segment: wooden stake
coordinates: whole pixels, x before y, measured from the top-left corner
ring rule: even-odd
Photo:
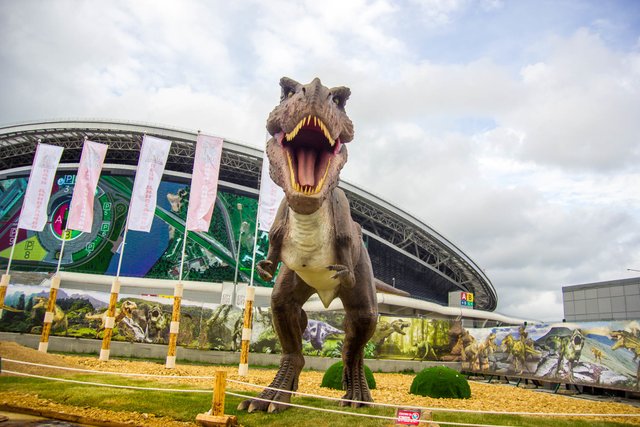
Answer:
[[[201,425],[215,427],[226,426],[237,426],[237,416],[224,415],[224,410],[226,386],[226,379],[227,375],[226,371],[216,371],[212,403],[212,407],[210,411],[206,413],[198,414],[196,418],[196,422]]]

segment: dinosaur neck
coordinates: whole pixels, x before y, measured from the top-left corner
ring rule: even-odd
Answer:
[[[310,214],[300,214],[290,209],[290,236],[295,243],[299,250],[305,251],[314,249],[325,244],[327,238],[330,233],[326,232],[331,229],[332,222],[329,208],[329,204],[326,200],[318,210]]]

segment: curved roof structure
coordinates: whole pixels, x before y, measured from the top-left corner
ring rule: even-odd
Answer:
[[[36,122],[0,127],[0,176],[24,175],[31,167],[37,141],[65,147],[60,165],[69,167],[78,164],[85,136],[94,141],[110,144],[105,164],[106,170],[134,169],[138,161],[140,145],[144,134],[172,140],[171,149],[165,172],[187,180],[192,170],[197,132],[176,129],[150,124],[100,120],[58,120],[54,121]],[[496,310],[497,294],[491,282],[478,265],[456,246],[435,230],[409,214],[360,188],[341,181],[340,186],[349,198],[354,219],[359,222],[368,241],[385,245],[421,264],[428,273],[421,286],[435,286],[444,291],[459,290],[475,293],[475,308],[488,311]],[[263,154],[261,150],[225,139],[221,164],[220,179],[230,185],[255,191],[258,187]]]

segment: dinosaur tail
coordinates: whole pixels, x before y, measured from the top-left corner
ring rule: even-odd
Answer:
[[[397,295],[402,296],[410,296],[410,294],[409,293],[402,290],[396,288],[376,278],[374,278],[375,286],[377,291],[379,292]]]

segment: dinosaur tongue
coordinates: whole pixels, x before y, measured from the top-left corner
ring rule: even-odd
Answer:
[[[312,149],[301,148],[297,150],[297,169],[298,181],[301,186],[308,186],[315,187],[315,167],[317,152]]]

